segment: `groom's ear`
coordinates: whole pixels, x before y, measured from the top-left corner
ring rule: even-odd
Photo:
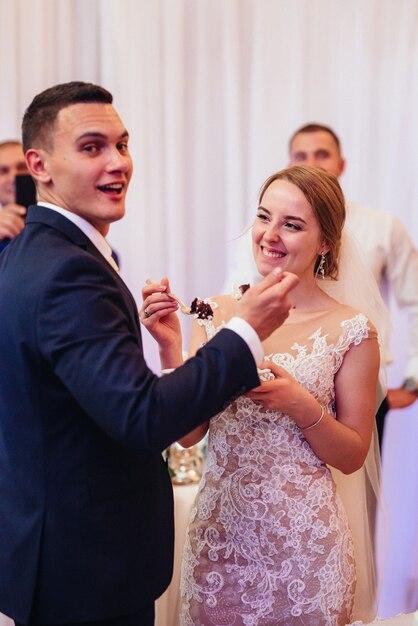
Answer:
[[[35,181],[40,183],[47,184],[52,180],[48,170],[48,160],[46,151],[43,149],[34,149],[30,148],[26,153],[26,160],[28,169],[32,177]]]

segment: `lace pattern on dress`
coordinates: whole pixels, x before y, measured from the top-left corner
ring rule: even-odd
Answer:
[[[191,516],[184,552],[181,582],[182,605],[181,626],[302,626],[343,626],[351,621],[355,582],[354,552],[347,519],[329,469],[315,454],[290,416],[266,409],[243,395],[211,420],[205,469]],[[294,343],[290,353],[269,354],[268,358],[288,371],[335,415],[334,377],[348,349],[368,337],[367,318],[360,314],[341,322],[341,331],[335,344],[328,342],[329,336],[319,328],[307,338],[306,344]],[[202,320],[209,340],[219,329],[212,320]]]

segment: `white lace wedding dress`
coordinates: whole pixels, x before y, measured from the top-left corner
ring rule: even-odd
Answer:
[[[240,397],[211,420],[205,469],[190,520],[185,546],[181,582],[182,605],[181,626],[343,626],[352,620],[356,576],[353,545],[346,515],[329,469],[315,454],[294,422],[288,415],[264,409],[247,397]],[[270,359],[287,370],[323,404],[331,414],[335,414],[334,378],[349,347],[377,335],[366,318],[348,306],[341,305],[333,310],[319,313],[306,319],[297,312],[292,312],[285,324],[264,344]],[[219,299],[214,322],[202,321],[209,339],[222,324],[223,304]]]

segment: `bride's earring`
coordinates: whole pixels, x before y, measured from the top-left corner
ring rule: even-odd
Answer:
[[[321,257],[321,259],[318,268],[317,273],[320,274],[321,278],[324,279],[325,279],[325,265],[326,259],[324,254],[322,252]]]

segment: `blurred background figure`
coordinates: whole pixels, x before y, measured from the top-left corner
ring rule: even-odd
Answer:
[[[24,226],[24,217],[26,213],[26,208],[21,205],[16,205],[16,187],[15,183],[17,175],[28,173],[21,143],[17,141],[11,140],[9,141],[4,141],[0,143],[0,252],[4,249],[11,239],[19,234]]]

